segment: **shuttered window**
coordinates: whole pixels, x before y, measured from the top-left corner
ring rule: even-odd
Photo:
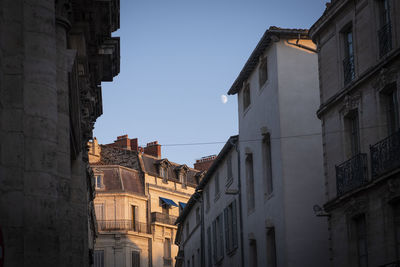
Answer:
[[[236,204],[236,200],[233,201],[233,202],[224,209],[225,234],[225,245],[227,253],[231,252],[238,247],[237,228],[237,221]]]
[[[95,250],[94,253],[94,267],[104,267],[104,250]]]
[[[137,251],[132,251],[132,267],[140,267],[140,253]]]
[[[207,235],[208,245],[207,250],[208,254],[207,255],[207,259],[208,267],[212,267],[212,247],[211,243],[212,245],[211,234],[211,227],[208,227],[207,230]]]

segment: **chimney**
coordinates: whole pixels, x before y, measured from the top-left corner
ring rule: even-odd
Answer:
[[[117,147],[124,149],[129,150],[131,149],[130,140],[128,137],[128,135],[117,136],[117,140],[115,140],[113,144],[110,144],[110,146]]]
[[[154,142],[147,143],[146,147],[144,147],[144,154],[150,155],[155,157],[159,159],[161,158],[161,146],[162,145],[158,144],[158,141],[154,141]]]
[[[202,171],[207,171],[210,167],[216,158],[218,156],[214,155],[210,155],[210,156],[203,157],[200,159],[196,160],[196,163],[194,163],[194,169]]]
[[[130,146],[132,151],[138,151],[138,138],[132,138],[134,139],[130,139]]]
[[[100,161],[100,156],[101,148],[98,143],[96,136],[91,143],[91,141],[88,142],[89,149],[88,154],[89,159],[89,163],[96,163]]]

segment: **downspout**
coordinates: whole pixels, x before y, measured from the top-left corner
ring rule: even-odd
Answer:
[[[242,200],[241,181],[241,171],[240,154],[240,150],[238,146],[239,139],[236,144],[231,141],[230,141],[233,146],[234,146],[237,153],[238,165],[238,184],[239,204],[239,208],[240,228],[240,240],[241,262],[241,266],[245,266],[244,263],[244,248],[243,243],[244,245],[243,238],[243,227],[242,208]]]
[[[286,38],[286,41],[288,44],[296,46],[307,50],[312,52],[317,53],[317,50],[307,46],[300,44],[299,45],[300,35],[299,33],[298,36],[296,43],[293,43],[289,42]]]

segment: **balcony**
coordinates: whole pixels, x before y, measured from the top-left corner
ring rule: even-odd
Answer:
[[[379,53],[380,57],[382,57],[388,53],[392,48],[392,38],[391,27],[391,23],[388,23],[382,27],[378,32],[379,44]]]
[[[382,265],[378,266],[380,267],[400,267],[400,261],[396,261],[394,262],[389,263]]]
[[[133,231],[141,233],[150,233],[150,230],[147,224],[141,222],[129,220],[97,220],[99,232],[100,231]]]
[[[394,170],[400,166],[400,130],[395,133],[372,146],[370,146],[371,162],[371,166],[372,178],[375,179],[384,174]]]
[[[337,192],[338,197],[346,193],[362,186],[367,183],[367,154],[361,153],[341,164],[336,166]]]
[[[167,224],[174,225],[177,218],[176,216],[171,216],[171,215],[158,212],[152,212],[151,215],[151,223],[157,222]]]
[[[343,60],[344,81],[345,86],[355,78],[355,69],[354,60],[354,56],[349,56]]]

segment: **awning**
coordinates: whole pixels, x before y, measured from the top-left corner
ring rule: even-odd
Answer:
[[[179,202],[180,207],[183,209],[185,208],[186,204],[187,203]]]
[[[173,206],[178,207],[178,205],[172,200],[165,198],[160,197],[160,200],[166,204],[170,206]]]

